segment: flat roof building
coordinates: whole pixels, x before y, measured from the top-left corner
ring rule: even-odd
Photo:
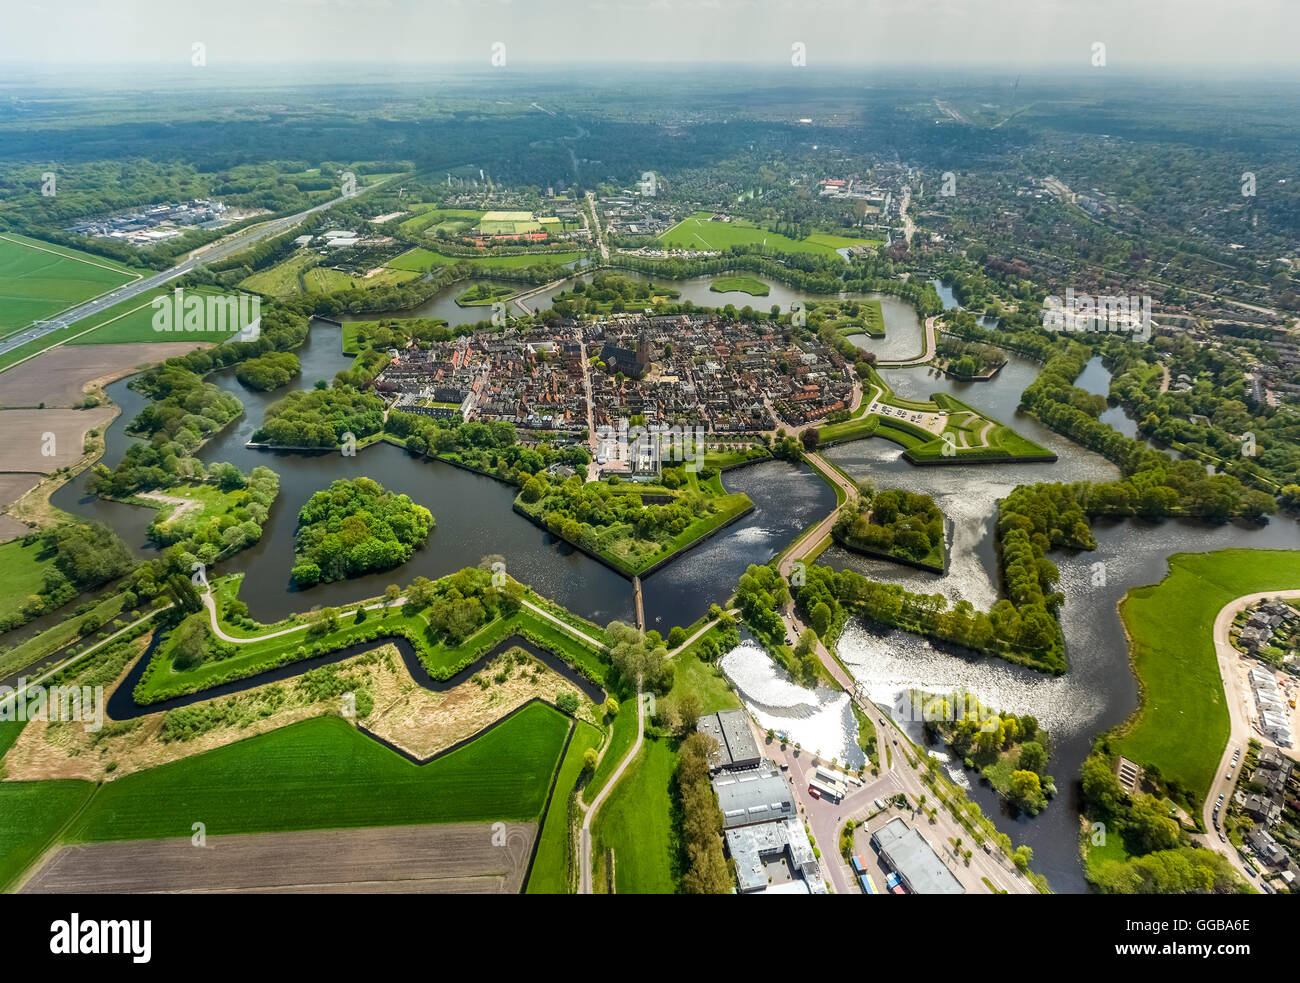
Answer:
[[[891,869],[897,873],[908,890],[916,894],[964,894],[964,888],[924,837],[916,830],[908,826],[901,817],[896,817],[872,835],[871,842]]]
[[[726,829],[793,818],[797,815],[794,802],[786,783],[779,775],[761,775],[756,772],[744,772],[731,775],[718,776],[713,782]]]
[[[717,744],[717,749],[710,758],[711,771],[755,768],[761,763],[761,755],[744,709],[733,709],[702,716],[697,723],[697,730],[713,738]]]

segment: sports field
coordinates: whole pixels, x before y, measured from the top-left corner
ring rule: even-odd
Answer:
[[[701,211],[687,217],[661,235],[659,240],[666,246],[684,249],[704,249],[724,251],[734,245],[760,244],[772,251],[792,253],[810,253],[827,256],[837,255],[835,249],[855,245],[867,245],[872,241],[818,233],[800,241],[760,228],[746,220],[734,217],[728,222],[712,221],[712,212]]]
[[[7,336],[37,320],[48,318],[69,307],[138,279],[140,275],[111,260],[9,233],[0,234],[0,337]]]

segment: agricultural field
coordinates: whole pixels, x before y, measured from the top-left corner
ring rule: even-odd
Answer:
[[[443,209],[430,205],[411,206],[413,211],[419,209],[419,213],[401,223],[399,227],[404,234],[414,236],[422,233],[428,236],[434,236],[441,231],[450,236],[460,236],[475,226],[485,213],[483,211],[463,209]]]
[[[0,619],[17,614],[28,598],[42,589],[46,573],[55,570],[53,551],[47,549],[41,540],[28,545],[16,540],[0,546]]]
[[[240,325],[227,323],[225,331],[185,331],[178,325],[175,330],[165,331],[154,327],[155,308],[151,305],[154,299],[161,296],[171,298],[174,288],[160,288],[137,296],[73,325],[76,335],[66,342],[71,345],[92,345],[151,342],[169,342],[218,343],[240,330]],[[184,289],[184,297],[229,297],[233,295],[214,287],[201,286]]]
[[[812,253],[826,256],[835,255],[838,248],[855,245],[870,245],[871,241],[815,233],[804,240],[795,240],[784,235],[763,229],[746,220],[733,217],[730,222],[716,222],[711,220],[712,212],[702,211],[694,213],[672,227],[660,236],[660,243],[671,248],[720,250],[724,251],[735,245],[762,245],[773,251],[792,253]]]
[[[23,884],[22,893],[50,893],[231,892],[480,894],[519,892],[536,826],[531,823],[511,823],[497,829],[487,822],[436,825],[216,836],[206,842],[207,849],[197,849],[185,838],[98,843],[62,847]]]
[[[28,326],[36,320],[49,318],[61,311],[140,278],[139,274],[114,261],[10,233],[0,234],[0,338]]]
[[[39,782],[0,782],[0,890],[5,890],[24,869],[38,858],[68,821],[86,802],[95,791],[93,783],[81,781],[43,781]]]
[[[471,743],[424,765],[413,764],[336,717],[314,718],[256,737],[104,784],[66,832],[68,842],[84,842],[190,836],[192,823],[200,816],[210,835],[457,822],[535,821],[542,811],[569,727],[569,719],[549,706],[534,702]]]

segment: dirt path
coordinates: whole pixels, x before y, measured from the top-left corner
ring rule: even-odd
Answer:
[[[176,496],[167,495],[160,492],[138,493],[137,497],[158,502],[164,506],[170,505],[176,507],[166,521],[170,522],[183,518],[185,514],[202,509],[203,503],[197,500]]]

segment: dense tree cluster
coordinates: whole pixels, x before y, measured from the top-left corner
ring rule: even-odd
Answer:
[[[716,741],[707,735],[697,732],[689,735],[681,743],[675,775],[678,793],[681,801],[681,837],[683,860],[682,890],[689,894],[725,894],[733,891],[734,879],[722,849],[723,818],[709,777],[709,754],[716,749]]]
[[[179,671],[192,669],[209,662],[229,657],[235,650],[235,645],[223,641],[211,634],[206,611],[187,616],[170,632],[166,644],[171,654],[173,668]]]
[[[300,372],[300,363],[297,355],[291,352],[271,352],[242,362],[236,368],[236,377],[243,384],[255,390],[266,391],[278,388],[285,385]]]
[[[1121,836],[1130,859],[1123,861],[1107,860],[1088,868],[1090,880],[1104,893],[1181,893],[1198,892],[1231,893],[1244,890],[1244,883],[1236,874],[1229,861],[1216,852],[1195,847],[1177,821],[1171,817],[1161,797],[1140,790],[1130,795],[1120,787],[1114,765],[1115,756],[1104,738],[1083,763],[1082,784],[1085,813],[1094,820],[1104,823],[1108,834]],[[1187,801],[1186,790],[1167,785],[1149,768],[1144,779],[1157,785],[1159,792]]]
[[[384,401],[378,397],[349,386],[291,392],[267,408],[263,424],[253,434],[253,440],[276,446],[330,449],[339,447],[349,433],[358,439],[377,433],[383,428]]]
[[[905,557],[915,561],[942,560],[945,541],[944,516],[929,495],[892,489],[873,492],[866,488],[858,497],[841,508],[833,529],[836,539],[850,548]]]
[[[368,477],[350,480],[336,480],[328,489],[314,493],[300,510],[295,538],[295,563],[292,569],[292,579],[297,586],[304,587],[393,568],[409,560],[417,547],[422,546],[435,523],[428,509],[415,503],[407,496],[392,493]]]
[[[197,374],[178,365],[161,369],[150,378],[148,391],[155,401],[143,409],[128,426],[128,432],[134,435],[197,445],[201,440],[223,428],[243,412],[242,404],[237,397],[204,380]]]
[[[667,648],[656,631],[641,634],[635,627],[616,621],[607,625],[606,638],[614,674],[611,684],[629,695],[635,693],[639,679],[643,691],[665,694],[672,688],[674,674],[673,667],[667,656]]]
[[[551,483],[543,473],[530,478],[524,485],[520,496],[522,508],[529,514],[542,520],[551,532],[570,542],[594,550],[599,549],[611,534],[629,534],[640,540],[663,544],[683,532],[697,519],[714,510],[710,497],[696,490],[681,491],[672,501],[662,504],[643,504],[641,492],[636,486],[584,483],[583,476],[575,475],[560,483]]]
[[[589,450],[578,444],[557,446],[545,442],[528,448],[518,443],[514,424],[504,421],[470,421],[436,420],[416,414],[391,411],[385,425],[385,432],[403,440],[408,450],[417,455],[448,459],[521,486],[534,475],[558,462],[583,472],[590,460]]]
[[[467,568],[434,582],[422,577],[416,578],[407,590],[403,607],[407,614],[424,612],[431,625],[453,644],[459,644],[485,624],[500,616],[509,616],[519,609],[522,589],[516,582],[508,581],[500,586],[494,585],[491,571],[481,568]]]
[[[563,317],[575,317],[583,314],[609,312],[619,313],[628,310],[639,310],[651,306],[655,296],[677,297],[679,292],[669,287],[656,286],[652,283],[611,272],[602,271],[595,273],[590,283],[580,280],[568,291],[563,292],[555,298],[552,307]]]
[[[967,767],[979,768],[1018,810],[1033,816],[1046,807],[1048,798],[1056,793],[1055,782],[1045,771],[1048,758],[1048,734],[1039,727],[1036,717],[997,712],[980,704],[971,694],[954,693],[925,698],[922,709],[927,734],[943,740],[963,759]],[[1000,782],[1000,772],[992,768],[1005,756],[1015,766],[1008,780]]]

